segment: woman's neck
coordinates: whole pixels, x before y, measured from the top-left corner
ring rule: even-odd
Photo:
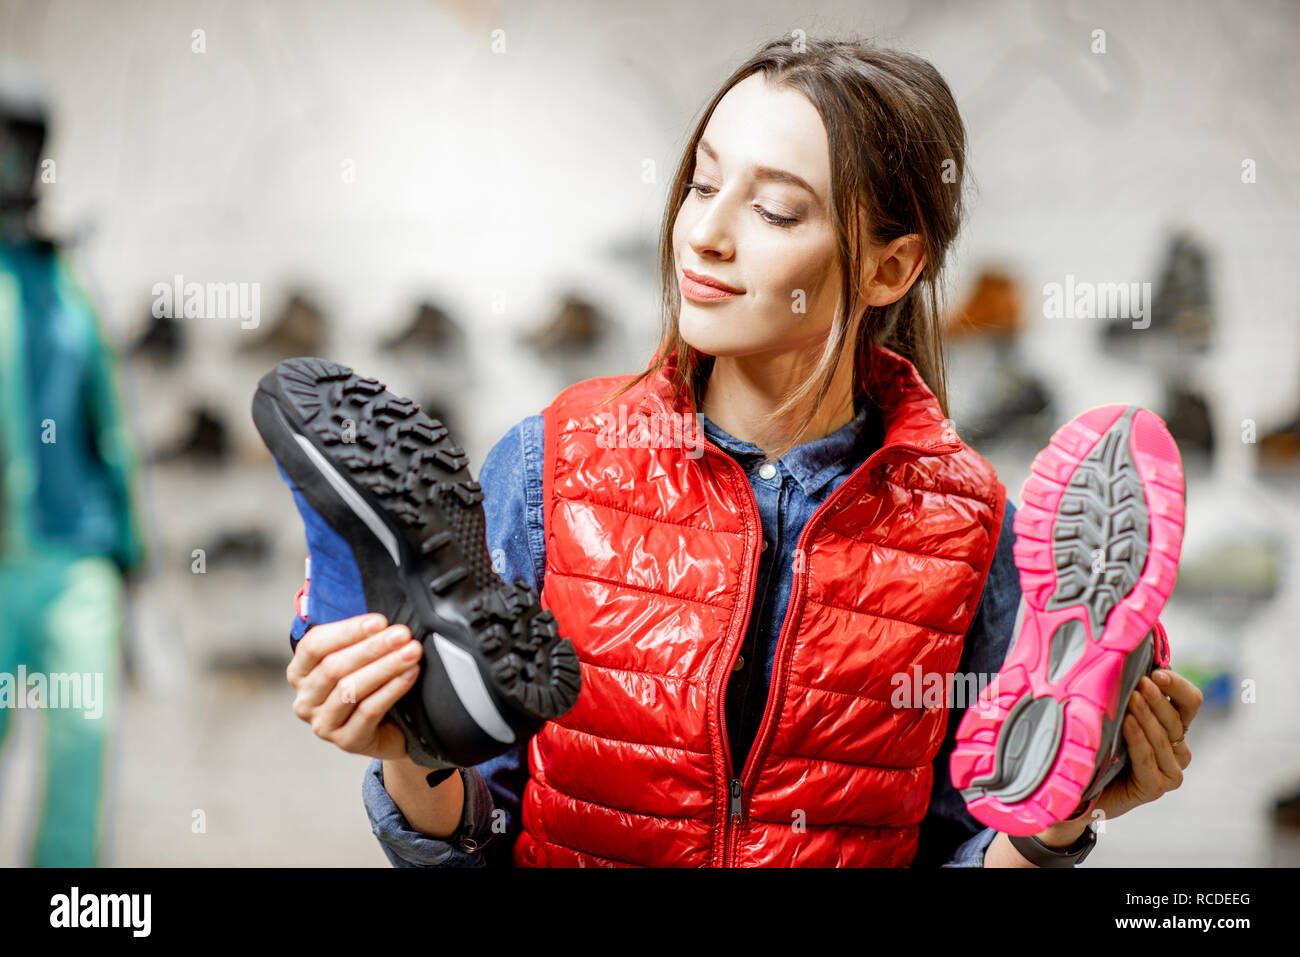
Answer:
[[[775,410],[810,372],[818,357],[789,353],[738,357],[716,357],[705,388],[700,410],[723,430],[741,440],[750,442],[765,450],[776,449],[788,431],[799,424],[808,407],[797,408],[788,418],[778,421],[774,416]],[[829,435],[852,420],[855,414],[852,392],[852,350],[845,350],[829,392],[806,429],[793,440],[795,446]]]

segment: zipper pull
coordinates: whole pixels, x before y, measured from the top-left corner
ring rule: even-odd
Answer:
[[[739,821],[741,814],[742,781],[738,778],[730,780],[730,801],[729,812],[733,821]]]

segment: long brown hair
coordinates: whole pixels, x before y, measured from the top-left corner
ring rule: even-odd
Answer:
[[[939,279],[949,247],[961,225],[966,133],[950,89],[933,65],[923,58],[855,39],[770,40],[733,72],[711,99],[684,149],[669,190],[658,245],[658,266],[661,289],[661,339],[652,365],[607,397],[610,402],[662,368],[672,355],[676,357],[672,382],[679,400],[689,389],[697,409],[714,360],[686,344],[679,331],[680,297],[671,236],[693,172],[696,147],[718,102],[736,83],[761,70],[768,81],[801,91],[819,112],[827,132],[832,175],[831,217],[837,232],[842,281],[840,303],[826,348],[816,368],[774,413],[785,416],[814,394],[802,421],[773,457],[783,454],[811,422],[829,390],[847,342],[856,352],[853,391],[885,407],[889,397],[873,394],[874,382],[860,380],[871,342],[892,349],[913,363],[947,417],[948,410],[940,316],[942,291]],[[913,233],[920,237],[927,260],[921,274],[904,296],[887,307],[868,306],[857,328],[849,328],[857,310],[863,232],[875,244]]]

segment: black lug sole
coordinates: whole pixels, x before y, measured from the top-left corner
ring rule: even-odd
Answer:
[[[326,359],[300,358],[283,361],[261,380],[252,406],[255,424],[274,457],[314,510],[347,541],[359,568],[368,609],[408,626],[425,648],[419,681],[389,714],[405,732],[412,760],[429,767],[470,766],[500,754],[574,706],[580,690],[580,667],[572,643],[559,635],[553,614],[540,608],[537,592],[522,580],[508,585],[494,573],[487,553],[481,489],[468,470],[468,458],[439,421],[428,417],[411,400],[389,393],[383,384]]]

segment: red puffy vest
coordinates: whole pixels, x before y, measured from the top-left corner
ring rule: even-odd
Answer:
[[[724,691],[749,620],[762,532],[757,506],[742,467],[702,436],[673,443],[638,440],[629,424],[626,441],[610,441],[611,421],[660,423],[640,436],[672,436],[667,426],[694,407],[673,404],[666,370],[607,406],[599,403],[623,376],[578,382],[560,394],[544,411],[545,571],[541,599],[576,647],[582,666],[582,688],[576,707],[531,738],[521,833],[512,851],[516,866],[901,866],[911,863],[945,729],[947,708],[895,708],[890,702],[894,674],[952,674],[997,546],[1006,496],[993,468],[945,423],[936,399],[909,360],[874,346],[867,372],[895,402],[884,409],[885,443],[818,507],[800,537],[795,582],[778,644],[765,717],[744,768],[732,768],[726,741]]]

